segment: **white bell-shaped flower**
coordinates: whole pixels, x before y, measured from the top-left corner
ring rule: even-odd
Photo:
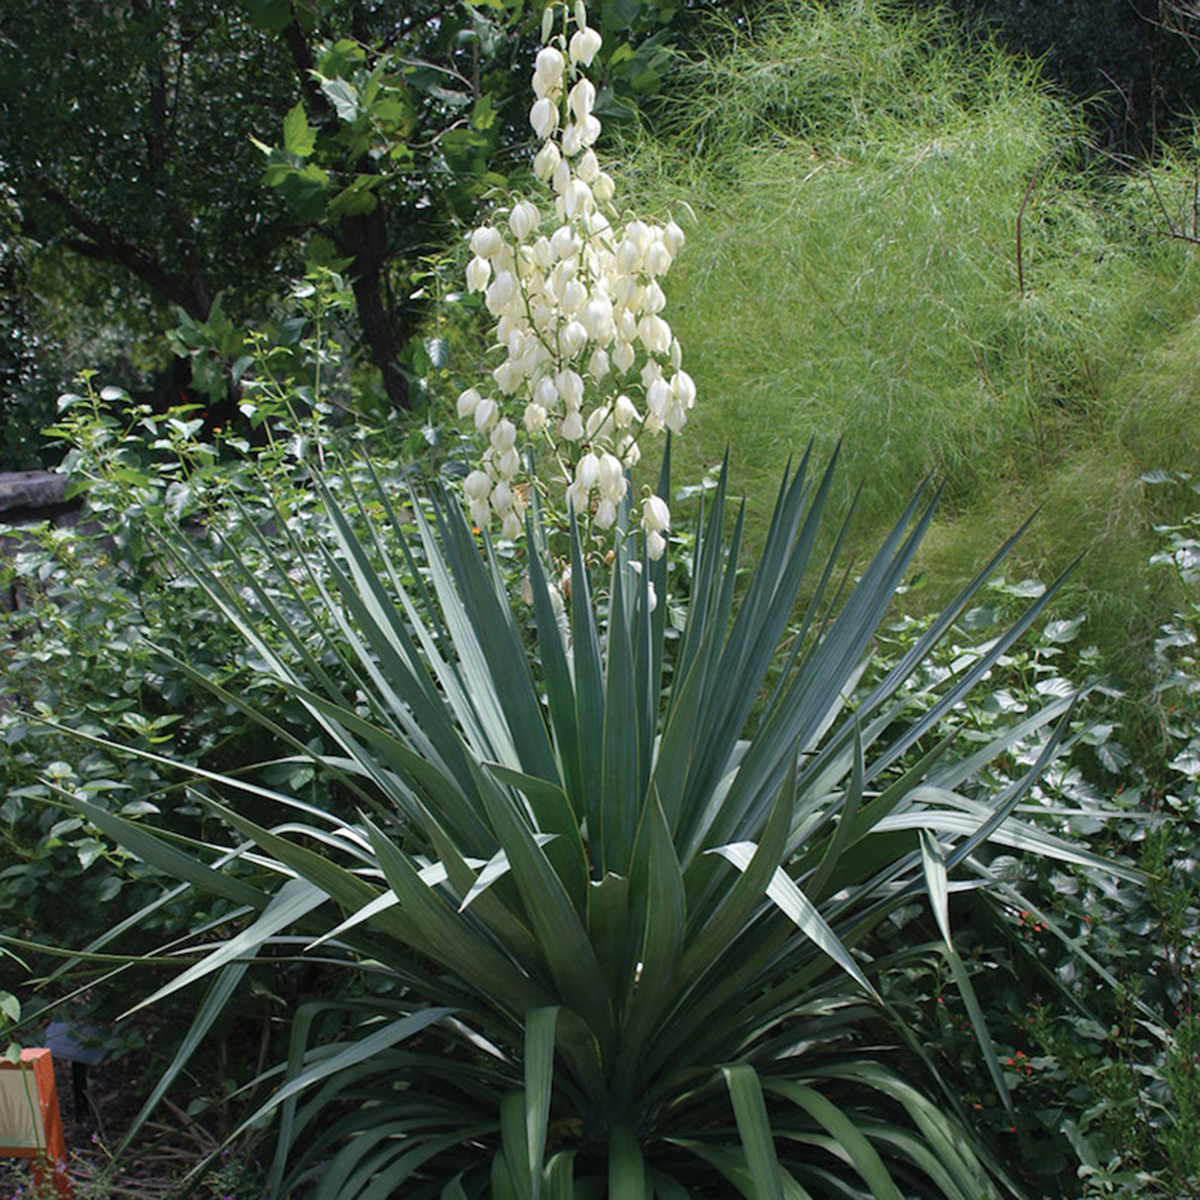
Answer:
[[[560,304],[563,312],[569,315],[573,315],[581,309],[587,299],[587,291],[583,284],[574,278],[570,278],[563,284],[560,300]]]
[[[612,353],[612,361],[618,372],[623,375],[628,373],[634,363],[636,355],[634,348],[628,340],[617,340]]]
[[[665,353],[669,351],[671,342],[671,333],[669,325],[664,319],[655,315],[646,315],[638,324],[638,336],[647,350],[653,353]]]
[[[490,501],[496,512],[502,514],[508,511],[513,506],[513,492],[507,481],[501,480],[495,483],[490,495]]]
[[[476,469],[468,474],[463,483],[464,493],[469,501],[474,502],[485,499],[491,487],[491,480],[484,471]]]
[[[611,413],[608,407],[598,406],[590,412],[585,423],[585,435],[588,440],[593,443],[606,441],[610,438],[613,430],[613,425]]]
[[[511,359],[507,359],[492,371],[492,376],[497,388],[505,394],[510,395],[514,393],[520,385],[523,376],[523,372],[519,363]]]
[[[537,402],[547,409],[553,409],[557,404],[559,397],[559,393],[554,380],[548,376],[544,376],[537,384],[535,388],[535,395]]]
[[[532,248],[533,259],[536,265],[543,270],[547,269],[552,265],[554,258],[550,240],[544,236],[540,236]]]
[[[684,232],[675,221],[671,219],[663,231],[663,241],[672,257],[676,257],[684,245],[686,240]]]
[[[653,381],[647,389],[646,396],[647,407],[654,416],[663,419],[668,407],[672,401],[670,387],[664,379],[660,378]]]
[[[471,259],[467,269],[467,275],[468,293],[483,291],[486,287],[491,275],[491,263],[486,259],[477,255]]]
[[[582,129],[578,123],[569,123],[563,130],[561,142],[562,154],[568,158],[574,157],[583,149],[582,138]]]
[[[575,478],[578,484],[589,491],[595,487],[600,474],[601,463],[599,457],[593,452],[588,452],[581,457],[576,467]]]
[[[666,547],[666,540],[661,534],[655,531],[650,531],[646,533],[646,549],[648,558],[653,561],[656,561],[662,557]]]
[[[535,74],[547,84],[552,86],[562,80],[565,67],[565,61],[561,52],[552,46],[545,46],[539,52],[535,61]]]
[[[523,532],[523,526],[521,518],[517,511],[513,509],[506,513],[502,520],[502,536],[510,540],[518,540]]]
[[[520,456],[515,446],[511,446],[495,457],[494,462],[496,472],[499,477],[510,480],[515,477],[520,468]]]
[[[670,529],[670,511],[665,501],[657,495],[650,495],[643,500],[642,526],[648,531],[660,532]]]
[[[652,276],[658,276],[664,274],[669,268],[671,264],[671,255],[663,241],[659,238],[654,240],[647,249],[644,255],[643,264],[645,271]]]
[[[590,187],[586,183],[576,178],[568,186],[563,195],[564,212],[569,217],[585,215],[593,210],[595,202]]]
[[[571,483],[567,488],[565,497],[568,508],[575,513],[577,517],[583,517],[587,512],[590,505],[590,493],[576,481]]]
[[[696,390],[694,382],[688,373],[680,370],[676,372],[671,381],[671,390],[677,402],[685,409],[690,409],[694,406],[696,395]]]
[[[589,358],[587,368],[589,373],[596,382],[602,381],[609,373],[610,369],[609,356],[603,348],[597,348]],[[593,305],[589,304],[589,311]],[[585,328],[588,323],[585,319]]]
[[[482,398],[476,406],[474,412],[475,427],[478,432],[487,432],[498,419],[498,406],[492,398]]]
[[[616,505],[612,499],[602,497],[597,505],[593,519],[596,526],[605,530],[611,528],[616,521],[617,509]]]
[[[564,369],[557,374],[554,380],[554,384],[558,395],[563,399],[565,405],[571,409],[578,410],[581,406],[585,391],[583,378],[575,371],[570,369]]]
[[[499,231],[492,226],[483,226],[478,228],[472,233],[470,241],[471,249],[475,255],[487,259],[491,259],[501,252],[503,245],[503,240]]]
[[[550,137],[558,126],[558,108],[548,96],[538,99],[531,107],[529,117],[530,123],[536,135],[543,140]]]
[[[481,530],[489,524],[491,517],[491,510],[487,498],[476,501],[472,501],[469,506],[469,511],[472,523],[477,529]]]
[[[520,242],[524,242],[536,228],[539,222],[540,216],[536,207],[527,200],[522,200],[513,207],[509,217],[509,227],[513,234]]]
[[[572,320],[567,323],[559,330],[558,343],[561,354],[566,358],[570,359],[576,357],[582,350],[587,342],[587,332],[584,326],[578,320]]]
[[[503,418],[497,422],[491,433],[490,438],[491,445],[498,452],[502,452],[512,448],[515,444],[517,433],[516,428],[508,418]]]
[[[583,421],[578,410],[572,409],[566,415],[560,424],[559,429],[560,435],[564,440],[572,442],[578,441],[583,437],[584,431]]]
[[[611,177],[605,172],[600,172],[597,176],[593,186],[593,193],[598,203],[609,203],[615,194],[615,184]]]
[[[544,182],[550,179],[554,171],[561,159],[561,155],[557,145],[553,141],[547,140],[535,156],[533,165],[536,176]]]
[[[575,168],[577,178],[588,184],[592,184],[598,179],[600,172],[598,161],[594,150],[588,149],[581,156]]]
[[[557,259],[564,260],[574,257],[580,249],[580,243],[579,239],[568,225],[561,225],[551,237],[551,247]]]
[[[536,402],[531,402],[526,406],[523,416],[523,422],[526,429],[530,434],[535,434],[545,427],[547,415],[547,408]]]
[[[619,499],[624,493],[627,482],[621,462],[615,455],[606,452],[600,456],[600,461],[597,481],[600,490],[603,495]]]
[[[619,394],[614,405],[614,423],[618,429],[625,429],[640,419],[640,415],[636,406],[627,394]]]
[[[456,406],[457,414],[461,420],[473,415],[481,397],[480,393],[474,388],[468,388],[459,395]]]
[[[587,77],[581,77],[572,88],[568,97],[568,104],[578,123],[583,123],[591,113],[596,99],[596,88]]]
[[[569,44],[569,54],[573,63],[581,63],[585,67],[590,67],[595,56],[602,46],[602,38],[599,32],[591,28],[579,28],[572,37]]]
[[[510,271],[500,271],[496,277],[486,290],[485,297],[485,303],[488,310],[493,316],[499,317],[507,307],[518,295],[517,280]]]

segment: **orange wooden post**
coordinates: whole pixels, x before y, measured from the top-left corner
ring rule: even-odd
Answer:
[[[72,1200],[73,1194],[68,1173],[66,1148],[55,1083],[51,1051],[43,1048],[23,1049],[19,1063],[0,1061],[0,1157],[30,1158],[35,1177],[44,1190],[52,1192],[62,1200]]]

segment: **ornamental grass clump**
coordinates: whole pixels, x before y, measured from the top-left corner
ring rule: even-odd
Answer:
[[[286,740],[349,800],[338,812],[234,774],[183,767],[193,792],[235,835],[222,846],[180,841],[109,809],[103,795],[59,794],[98,829],[213,903],[185,968],[141,1004],[203,982],[194,1025],[138,1123],[176,1078],[259,958],[320,962],[346,986],[291,1013],[287,1059],[253,1081],[259,1104],[237,1132],[272,1124],[269,1196],[346,1200],[507,1200],[677,1197],[998,1197],[1014,1188],[975,1136],[880,984],[908,955],[873,941],[874,930],[902,905],[929,902],[932,936],[964,998],[1000,1104],[1012,1101],[951,931],[950,890],[993,888],[992,848],[1012,847],[1104,870],[1098,858],[1024,821],[1018,805],[1059,742],[1053,734],[1032,769],[986,801],[962,787],[1014,740],[1066,717],[1061,699],[958,760],[937,726],[1046,607],[1053,587],[979,657],[949,674],[935,702],[910,718],[903,686],[976,595],[1010,540],[889,672],[860,689],[874,635],[934,513],[922,488],[853,585],[836,559],[816,560],[834,469],[785,471],[758,561],[742,567],[743,513],[728,523],[725,472],[706,502],[682,581],[667,556],[669,469],[636,507],[626,472],[638,434],[682,422],[678,356],[656,310],[612,295],[612,360],[640,338],[641,405],[615,383],[588,408],[557,382],[609,318],[572,335],[567,286],[581,277],[593,303],[605,273],[588,265],[578,168],[556,201],[577,266],[554,285],[520,267],[537,215],[509,215],[515,246],[491,226],[477,247],[508,293],[496,316],[509,322],[512,400],[465,400],[489,440],[477,494],[419,496],[366,470],[346,479],[341,501],[315,476],[330,534],[318,553],[248,558],[227,541],[217,567],[183,534],[172,541],[178,562],[244,637],[288,701],[308,712],[315,736],[305,743],[281,729],[266,706],[176,665]],[[533,122],[547,138],[568,105],[573,116],[547,160],[583,159],[594,138],[588,91],[566,81],[567,61],[586,63],[597,42],[580,7],[557,61],[540,52]],[[520,497],[516,423],[496,440],[507,404],[541,405],[525,434],[549,436],[546,488],[563,485],[565,517]],[[671,254],[666,227],[641,246],[627,222],[614,255],[629,243],[651,280],[625,273],[646,294],[659,276],[644,259]],[[521,544],[493,546],[492,518]],[[528,329],[507,304],[528,297]],[[622,395],[636,414],[625,427],[616,418]]]

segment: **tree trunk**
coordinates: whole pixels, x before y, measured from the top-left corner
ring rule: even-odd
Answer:
[[[380,370],[387,396],[393,406],[408,410],[412,403],[408,381],[399,363],[403,342],[394,316],[389,310],[384,298],[384,276],[387,260],[387,227],[383,208],[377,205],[371,212],[345,218],[338,227],[339,246],[347,256],[353,256],[352,285],[360,322],[369,348],[371,360]]]

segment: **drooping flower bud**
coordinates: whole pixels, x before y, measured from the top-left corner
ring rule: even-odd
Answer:
[[[646,549],[648,558],[654,562],[661,558],[666,548],[666,540],[658,531],[650,531],[646,533]]]

